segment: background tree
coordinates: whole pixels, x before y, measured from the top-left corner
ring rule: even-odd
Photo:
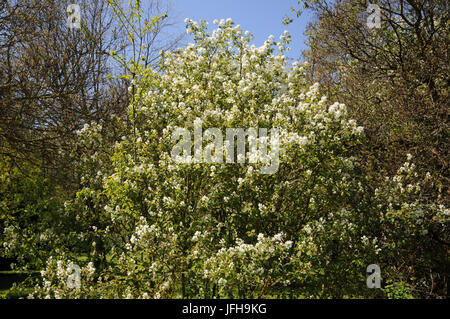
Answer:
[[[335,1],[315,0],[316,1],[298,1],[298,8],[294,8],[294,13],[301,14],[302,10],[310,10],[315,13],[316,18],[307,28],[309,50],[304,51],[304,56],[309,64],[308,68],[310,80],[322,83],[325,91],[335,99],[349,104],[349,112],[363,126],[370,141],[364,151],[368,160],[375,170],[385,169],[392,174],[407,153],[414,154],[420,170],[431,172],[436,179],[436,189],[443,187],[443,200],[448,203],[449,197],[449,177],[448,173],[449,153],[448,90],[450,77],[449,66],[450,23],[448,1],[430,0],[417,0],[373,1],[380,7],[381,21],[380,28],[368,28],[368,1],[358,0],[354,1],[342,0]],[[284,22],[290,22],[289,15]]]
[[[130,47],[125,26],[138,29],[142,26],[136,24],[124,25],[118,20],[110,3],[105,0],[79,1],[81,12],[81,29],[69,29],[67,22],[69,1],[41,0],[3,1],[0,5],[0,72],[3,76],[0,80],[0,175],[4,183],[0,193],[1,228],[14,224],[18,227],[40,227],[39,222],[47,223],[52,219],[43,216],[47,214],[54,215],[66,199],[72,196],[81,183],[80,177],[75,168],[82,154],[93,154],[100,150],[89,148],[79,143],[77,132],[91,122],[102,123],[104,138],[102,152],[110,152],[112,145],[121,135],[120,126],[117,126],[117,118],[128,119],[131,92],[127,89],[131,84],[131,79],[119,76],[127,72],[109,53],[114,49],[129,56]],[[167,16],[148,32],[141,34],[140,44],[145,45],[146,63],[151,63],[155,55],[162,49],[171,48],[183,38],[177,33],[168,35],[168,29],[174,25],[168,2],[154,0],[146,3],[141,12],[146,16],[161,14]],[[53,205],[45,205],[48,200]]]
[[[305,9],[315,13],[315,20],[310,23],[306,31],[309,48],[304,52],[310,81],[321,83],[323,90],[335,100],[345,102],[351,115],[364,127],[368,143],[363,144],[358,153],[365,160],[364,173],[373,181],[368,185],[373,189],[380,185],[383,171],[391,175],[395,173],[400,163],[408,153],[413,153],[419,172],[430,172],[433,177],[431,185],[425,191],[424,199],[448,205],[449,199],[449,124],[448,119],[449,103],[449,55],[450,29],[448,1],[430,0],[387,0],[373,1],[380,9],[380,27],[369,28],[367,23],[370,12],[366,12],[370,2],[361,0],[314,1],[298,1],[298,7],[293,9],[294,14],[300,15]],[[414,277],[430,274],[426,281],[432,288],[416,287],[425,295],[433,296],[437,291],[446,289],[448,273],[448,258],[449,238],[445,228],[433,227],[428,234],[430,241],[428,246],[417,243],[418,249],[412,250],[409,258],[395,256],[410,268],[403,271],[405,279],[414,272]],[[428,258],[428,251],[441,258]],[[286,16],[285,23],[292,21],[292,17]]]

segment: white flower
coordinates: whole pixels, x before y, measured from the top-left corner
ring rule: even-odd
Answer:
[[[227,284],[227,280],[223,278],[221,278],[218,280],[218,284],[221,286],[225,286]]]
[[[281,233],[279,233],[273,236],[273,240],[277,241],[281,241],[282,239],[283,234]]]
[[[196,231],[192,238],[193,241],[197,241],[199,236],[201,235],[201,232],[200,231]]]
[[[356,133],[359,134],[360,134],[364,131],[364,127],[360,126],[358,126],[355,130]]]
[[[311,225],[306,225],[305,227],[304,225],[304,230],[307,234],[311,234],[312,230],[310,226]]]
[[[361,237],[361,239],[364,245],[367,245],[369,241],[369,240],[365,235]]]

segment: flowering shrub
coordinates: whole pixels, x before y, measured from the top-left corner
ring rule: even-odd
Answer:
[[[363,129],[347,116],[345,104],[328,103],[326,97],[320,96],[318,85],[307,85],[303,68],[298,62],[288,66],[284,53],[290,40],[286,32],[277,43],[271,36],[260,48],[249,44],[253,37],[229,20],[216,21],[217,29],[209,33],[206,22],[187,21],[187,31],[193,34],[195,43],[172,52],[161,52],[158,70],[143,70],[144,76],[137,86],[134,104],[130,109],[133,126],[109,151],[99,132],[102,128],[96,123],[82,130],[80,142],[96,150],[84,153],[80,161],[82,187],[73,200],[66,202],[65,213],[73,218],[71,246],[64,247],[59,256],[52,257],[43,273],[43,285],[36,287],[34,297],[170,298],[203,297],[321,297],[372,296],[378,294],[365,286],[365,266],[377,262],[395,282],[409,279],[395,277],[401,264],[391,257],[398,254],[406,256],[395,249],[399,244],[407,253],[415,247],[410,239],[423,240],[430,227],[448,227],[448,208],[428,203],[420,197],[421,182],[406,182],[402,174],[411,173],[414,165],[407,163],[393,179],[389,178],[374,192],[368,188],[354,151],[363,140]],[[173,131],[179,127],[193,130],[196,119],[201,119],[204,128],[278,128],[280,145],[279,168],[276,174],[260,174],[261,163],[175,163],[171,157]],[[79,254],[87,254],[90,263],[81,268],[81,288],[70,290],[65,283],[65,266]],[[403,235],[406,243],[396,241]]]
[[[284,267],[289,263],[290,256],[289,251],[292,246],[292,241],[282,241],[282,233],[270,237],[266,237],[262,234],[258,235],[256,244],[245,244],[241,239],[236,239],[236,245],[228,248],[222,248],[204,262],[204,277],[218,284],[218,295],[224,297],[244,296],[257,297],[263,297],[266,289],[278,284],[289,285],[289,279],[283,279],[286,275]],[[193,252],[198,255],[198,250]]]

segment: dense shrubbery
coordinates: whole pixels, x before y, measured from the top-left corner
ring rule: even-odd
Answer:
[[[439,280],[447,261],[447,248],[439,234],[448,233],[449,210],[438,203],[440,198],[429,198],[426,191],[434,183],[429,176],[418,176],[410,156],[395,176],[387,177],[368,170],[358,156],[358,151],[365,142],[363,129],[347,115],[345,104],[329,103],[316,86],[306,83],[304,67],[296,62],[289,67],[283,54],[289,42],[289,34],[283,34],[278,43],[271,38],[260,48],[248,45],[252,36],[229,20],[217,22],[218,28],[210,33],[205,22],[188,21],[187,30],[194,35],[195,43],[177,51],[161,53],[158,71],[143,70],[130,111],[133,121],[131,130],[117,118],[117,126],[124,136],[112,146],[108,137],[110,129],[94,122],[79,132],[82,156],[76,167],[83,183],[75,198],[52,210],[54,219],[47,220],[41,208],[34,224],[9,223],[4,234],[4,247],[8,253],[25,256],[25,252],[48,257],[42,275],[43,280],[29,297],[52,298],[134,298],[289,297],[293,298],[336,297],[422,297],[433,281],[435,295],[445,295],[445,283]],[[178,126],[191,130],[200,119],[204,128],[278,128],[281,147],[277,174],[260,174],[261,164],[200,163],[184,164],[175,163],[170,156],[173,145],[172,133]],[[370,264],[379,264],[385,290],[368,289],[366,285],[366,267]],[[67,281],[74,264],[81,265],[81,282],[79,288],[72,288]],[[29,230],[34,232],[27,242],[22,239]],[[32,259],[24,258],[21,265],[27,265]]]

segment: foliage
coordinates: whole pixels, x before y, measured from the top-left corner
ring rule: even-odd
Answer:
[[[430,201],[423,194],[430,177],[421,180],[409,158],[394,177],[388,177],[373,188],[372,176],[366,175],[353,149],[364,143],[363,129],[348,117],[345,105],[338,103],[330,104],[319,92],[318,85],[308,86],[303,66],[296,63],[289,67],[283,54],[289,41],[288,33],[283,34],[277,43],[271,37],[259,48],[250,45],[251,35],[229,20],[215,21],[219,27],[212,32],[207,31],[207,23],[187,20],[187,30],[194,35],[195,43],[177,51],[161,53],[158,72],[148,69],[136,88],[134,128],[115,143],[113,155],[102,152],[98,125],[87,126],[81,133],[83,143],[95,145],[96,155],[86,154],[82,159],[83,185],[75,199],[66,203],[66,210],[75,216],[80,247],[88,254],[80,290],[70,290],[67,284],[67,266],[79,252],[69,248],[52,257],[43,273],[46,282],[35,289],[34,297],[130,298],[295,297],[377,297],[384,292],[370,290],[365,286],[366,266],[373,263],[381,265],[383,280],[395,283],[411,281],[411,293],[421,295],[423,279],[416,262],[434,263],[427,254],[427,247],[433,245],[432,231],[447,232],[449,212],[444,206]],[[204,128],[254,127],[279,128],[281,148],[278,173],[271,175],[260,174],[261,163],[175,163],[171,157],[172,133],[178,126],[192,130],[200,120]],[[441,247],[433,250],[439,262],[446,262],[446,249]],[[389,288],[386,297],[395,296]]]
[[[449,33],[449,1],[423,0],[386,0],[374,1],[380,11],[380,27],[369,28],[367,24],[369,17],[367,0],[341,0],[337,1],[317,0],[300,0],[297,9],[308,10],[315,17],[307,26],[308,48],[303,55],[308,62],[307,75],[310,81],[319,82],[326,93],[332,99],[346,103],[351,117],[364,127],[368,141],[361,150],[361,155],[365,157],[369,166],[376,170],[384,170],[393,175],[408,153],[412,154],[421,174],[430,173],[435,181],[435,188],[428,196],[435,196],[442,187],[441,195],[447,205],[450,198],[448,189],[449,181],[448,169],[449,157],[448,95],[449,77],[448,49],[450,40]]]
[[[1,108],[7,111],[0,124],[0,193],[1,257],[14,258],[13,269],[40,270],[39,278],[32,277],[0,294],[0,298],[112,298],[446,298],[448,282],[449,213],[445,169],[447,164],[445,111],[446,89],[445,37],[442,31],[448,23],[448,15],[437,12],[427,1],[379,1],[383,11],[382,28],[368,31],[364,23],[365,1],[299,1],[294,13],[312,9],[318,17],[309,27],[309,62],[288,64],[285,55],[292,37],[285,31],[276,42],[271,35],[260,48],[250,44],[254,37],[230,19],[213,22],[218,26],[211,31],[206,21],[185,20],[187,31],[195,41],[183,48],[173,49],[179,38],[164,45],[156,56],[157,36],[168,23],[167,12],[156,5],[154,18],[146,17],[142,1],[129,1],[127,10],[118,0],[96,1],[100,15],[111,10],[130,45],[121,43],[114,51],[97,50],[105,35],[92,29],[83,19],[80,34],[71,33],[61,51],[32,51],[39,41],[31,37],[13,38],[15,18],[32,21],[30,10],[42,8],[34,1],[0,4],[0,24],[8,30],[0,36],[0,55],[16,50],[14,59],[5,59],[0,66],[8,75],[0,85]],[[70,94],[50,81],[22,81],[16,70],[28,68],[36,80],[44,60],[55,53],[70,65],[78,56],[84,62],[79,74],[94,72],[99,77],[75,78]],[[230,163],[218,160],[208,161],[209,155],[227,155],[230,149],[217,143],[229,128],[268,129],[272,136],[247,136],[260,149]],[[194,157],[188,162],[178,162],[173,154],[176,132],[182,127],[191,136],[200,127],[205,134],[200,145],[193,143]],[[67,33],[61,23],[40,34],[47,49]],[[382,289],[367,288],[367,265],[380,265]],[[110,55],[119,63],[124,73],[111,82],[105,62]],[[64,7],[51,6],[42,12],[41,29]],[[267,148],[276,171],[266,175],[263,147],[270,140]],[[33,96],[29,88],[55,91],[54,105],[43,95]],[[99,100],[99,94],[111,91],[126,98]],[[124,103],[128,106],[128,114],[114,108]],[[79,104],[85,112],[79,116],[73,115]],[[214,128],[218,134],[208,137],[205,130]],[[44,121],[52,121],[55,109],[55,130]],[[95,14],[91,22],[104,26]],[[31,65],[25,56],[34,54]],[[112,18],[106,28],[116,26]]]

